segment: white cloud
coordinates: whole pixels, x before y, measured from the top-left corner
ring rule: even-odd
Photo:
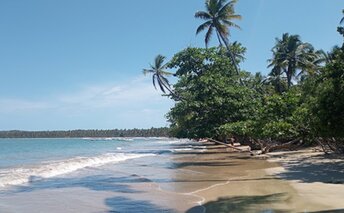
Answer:
[[[54,97],[48,97],[44,99],[36,101],[32,100],[12,99],[0,99],[0,112],[14,112],[48,110],[56,110],[69,111],[70,113],[87,110],[102,109],[117,108],[123,110],[129,107],[141,107],[147,111],[152,110],[148,106],[158,105],[162,103],[172,103],[165,97],[161,97],[158,91],[155,90],[151,83],[150,78],[144,77],[140,77],[121,84],[106,84],[92,85],[81,88],[68,94],[61,94]]]
[[[59,96],[58,100],[59,100],[61,105],[70,107],[72,106],[76,106],[84,108],[107,108],[140,104],[146,104],[149,102],[156,102],[161,101],[164,99],[153,87],[150,82],[147,81],[147,79],[136,79],[120,85],[95,85],[86,87],[82,89],[71,94]]]
[[[173,102],[166,97],[162,97],[160,93],[154,89],[150,78],[142,77],[119,83],[120,84],[110,83],[84,86],[71,91],[35,100],[25,97],[25,99],[10,99],[0,98],[0,114],[3,122],[0,125],[0,129],[23,129],[32,130],[75,129],[82,128],[87,129],[96,128],[100,129],[119,128],[145,128],[163,126],[167,125],[165,116]]]

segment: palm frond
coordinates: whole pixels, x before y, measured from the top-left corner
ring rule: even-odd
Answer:
[[[215,16],[215,15],[217,12],[217,0],[206,0],[206,8],[209,13],[211,16]]]
[[[166,94],[165,87],[164,89],[163,83],[161,79],[162,78],[157,77],[158,85],[161,91]]]
[[[163,64],[166,57],[159,54],[159,55],[156,56],[155,61],[154,67],[157,69],[159,69],[163,68]]]
[[[154,88],[157,90],[156,83],[156,76],[155,73],[152,77],[152,80]]]
[[[207,20],[212,19],[211,15],[208,13],[204,11],[200,11],[196,12],[194,16],[196,17],[194,18],[199,18],[205,20]]]
[[[175,74],[167,71],[161,70],[160,69],[159,74],[165,76],[171,76]]]
[[[229,15],[231,15],[235,13],[234,8],[234,4],[237,2],[235,1],[231,1],[229,2],[224,5],[223,6],[218,12],[219,16],[225,18]]]
[[[159,76],[161,81],[162,82],[164,87],[168,89],[172,88],[171,87],[171,86],[167,78],[163,76],[159,75],[161,76]]]
[[[196,31],[196,36],[198,34],[207,28],[211,25],[212,21],[208,21],[204,23],[199,26]]]
[[[213,31],[213,26],[211,25],[208,30],[205,37],[205,42],[207,48],[210,41]]]
[[[151,69],[143,69],[143,74],[146,75],[152,73],[156,72],[155,71]]]
[[[234,27],[238,29],[241,29],[241,27],[233,22],[232,22],[228,20],[223,20],[223,23],[228,27]]]
[[[224,42],[228,42],[228,38],[229,34],[228,28],[224,25],[218,24],[217,26],[216,24],[216,29],[224,40],[226,41]]]

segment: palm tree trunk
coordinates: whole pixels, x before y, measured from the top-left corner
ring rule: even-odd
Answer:
[[[293,70],[293,69],[292,65],[289,65],[287,71],[286,71],[288,88],[289,90],[291,86],[291,81]]]
[[[227,51],[230,56],[231,60],[236,72],[239,77],[240,84],[244,86],[244,82],[243,84],[242,80],[239,75],[240,75],[240,73],[238,67],[236,63],[235,58],[231,50],[230,49],[229,45],[227,41],[221,33],[218,33],[220,36],[226,47]]]
[[[179,100],[184,100],[182,98],[171,90],[169,86],[164,83],[164,81],[163,81],[159,79],[159,80],[161,83],[165,88],[166,89],[170,92],[171,95],[175,97]]]
[[[220,46],[222,46],[223,45],[219,34],[217,30],[216,32],[217,36]]]

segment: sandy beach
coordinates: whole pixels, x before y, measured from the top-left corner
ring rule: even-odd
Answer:
[[[194,194],[204,198],[201,202],[202,206],[190,208],[187,212],[302,212],[317,212],[321,211],[336,212],[344,212],[344,206],[342,198],[344,197],[344,159],[338,156],[327,156],[320,152],[315,152],[311,149],[291,152],[279,152],[268,154],[268,160],[251,158],[248,153],[228,154],[223,146],[214,146],[210,145],[204,153],[197,155],[197,158],[193,159],[194,164],[190,165],[188,168],[196,171],[208,173],[208,182],[201,187]],[[213,177],[220,183],[209,181]],[[201,167],[202,162],[210,167]]]
[[[291,185],[303,199],[324,206],[325,208],[319,210],[328,210],[328,212],[344,212],[344,205],[343,201],[344,195],[344,157],[339,155],[327,155],[319,151],[315,148],[309,148],[297,151],[277,152],[269,154],[270,158],[267,160],[270,162],[276,163],[280,166],[266,169],[267,173],[288,181]]]

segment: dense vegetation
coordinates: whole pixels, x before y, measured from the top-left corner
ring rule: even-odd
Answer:
[[[149,129],[124,129],[102,130],[81,130],[59,131],[20,131],[14,130],[16,131],[0,131],[0,138],[68,138],[91,137],[166,137],[170,136],[168,128],[151,128]]]
[[[267,65],[270,71],[266,77],[259,73],[254,74],[240,69],[239,65],[243,62],[246,49],[238,42],[229,43],[229,27],[239,27],[232,21],[242,17],[235,14],[234,7],[236,1],[206,0],[206,11],[196,12],[195,17],[206,21],[197,28],[197,34],[206,29],[205,41],[207,48],[187,48],[179,52],[167,63],[163,62],[165,58],[159,55],[156,59],[151,71],[154,81],[165,94],[175,101],[175,105],[166,116],[171,124],[171,133],[176,137],[199,138],[209,137],[225,140],[229,138],[258,147],[265,153],[276,149],[290,147],[294,145],[319,143],[325,151],[332,151],[344,153],[344,47],[335,47],[332,51],[327,53],[321,50],[315,50],[311,44],[303,41],[299,35],[283,34],[281,38],[277,38],[275,45],[272,49],[272,56]],[[215,32],[220,46],[208,48],[209,39]],[[177,81],[172,87],[166,77],[173,75],[165,69],[174,70]],[[339,26],[337,31],[344,36],[343,27]]]

